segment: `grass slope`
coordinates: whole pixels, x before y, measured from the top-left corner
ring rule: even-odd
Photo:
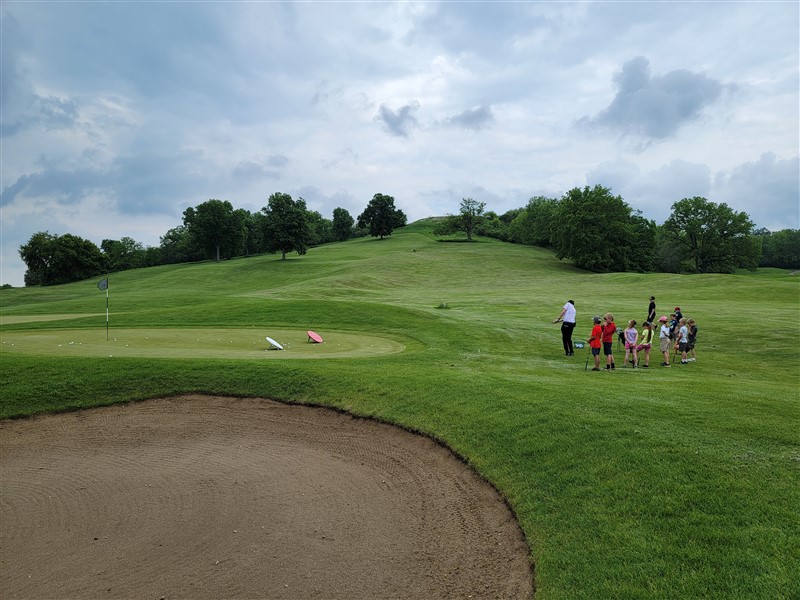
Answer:
[[[800,278],[776,269],[738,275],[590,274],[555,260],[549,251],[482,239],[473,244],[436,242],[428,222],[417,222],[384,240],[365,238],[313,249],[304,257],[261,256],[224,262],[160,267],[111,275],[112,328],[237,328],[336,331],[385,336],[406,345],[406,352],[384,356],[306,360],[179,359],[34,356],[13,353],[1,345],[0,416],[10,417],[188,392],[257,396],[323,404],[397,423],[442,439],[507,496],[530,543],[539,598],[800,598],[800,528],[796,514],[800,501],[800,350]],[[593,314],[612,311],[621,326],[629,317],[642,321],[650,294],[657,296],[661,314],[677,304],[698,321],[698,361],[690,365],[600,373],[584,371],[585,354],[563,357],[558,326],[551,324],[566,299],[575,299],[579,317],[575,339],[587,338]],[[104,295],[88,280],[60,287],[0,290],[0,312],[4,333],[86,327],[105,335]],[[20,322],[15,316],[87,315],[76,319]]]

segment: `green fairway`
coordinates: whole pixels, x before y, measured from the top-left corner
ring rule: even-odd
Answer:
[[[228,261],[167,266],[110,274],[110,339],[106,342],[105,297],[92,281],[45,288],[0,290],[0,417],[14,417],[192,392],[318,403],[401,425],[442,440],[498,488],[514,509],[530,546],[539,599],[653,598],[800,598],[800,359],[800,276],[772,268],[732,275],[594,274],[575,269],[546,250],[482,239],[474,243],[444,243],[431,236],[429,223],[420,221],[383,240],[365,238],[311,249],[303,257],[266,255]],[[656,295],[659,316],[678,306],[698,324],[697,362],[663,368],[656,342],[649,369],[627,369],[615,343],[617,369],[614,373],[585,371],[586,348],[564,357],[557,318],[566,299],[574,299],[578,314],[575,340],[589,337],[592,315],[613,312],[618,326],[645,317],[649,295]],[[286,351],[266,351],[265,335],[287,345]],[[321,333],[326,344],[308,344],[308,329]]]

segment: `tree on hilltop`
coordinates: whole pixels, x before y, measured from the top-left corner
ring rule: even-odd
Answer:
[[[372,237],[379,237],[382,239],[392,233],[395,228],[406,226],[406,215],[400,210],[395,208],[394,203],[394,197],[378,193],[374,195],[367,207],[358,218],[358,228],[369,228],[369,232]]]
[[[194,239],[198,246],[202,248],[219,262],[223,255],[227,258],[240,254],[245,241],[245,231],[241,215],[235,212],[230,202],[216,199],[211,199],[195,207],[188,207],[183,214],[183,221],[190,236]]]
[[[462,198],[460,207],[460,211],[458,215],[450,215],[436,224],[433,230],[433,234],[438,236],[447,235],[458,232],[464,232],[467,236],[467,241],[472,241],[472,236],[485,220],[484,211],[486,204],[485,202],[480,202],[472,198]]]
[[[299,255],[304,255],[308,247],[311,234],[305,200],[301,198],[295,201],[288,193],[273,193],[268,200],[268,205],[261,209],[265,216],[264,225],[264,232],[266,247],[269,252],[280,252],[284,261],[287,253],[295,250]]]

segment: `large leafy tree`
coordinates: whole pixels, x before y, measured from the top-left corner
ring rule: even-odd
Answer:
[[[358,226],[361,228],[368,228],[371,236],[383,238],[390,235],[395,228],[401,227],[406,224],[406,215],[400,210],[395,208],[394,197],[378,193],[374,196],[365,209],[358,218]]]
[[[433,231],[434,235],[448,235],[457,232],[462,232],[466,234],[468,241],[472,241],[472,236],[485,220],[484,212],[486,204],[485,202],[480,202],[472,198],[463,198],[460,205],[460,210],[458,215],[450,215],[437,223]]]
[[[332,232],[333,236],[336,241],[344,241],[350,239],[355,235],[353,230],[355,221],[348,211],[342,207],[338,207],[333,210],[333,217]]]
[[[599,272],[622,272],[630,270],[644,270],[647,259],[641,259],[639,255],[647,244],[652,245],[655,229],[654,224],[633,214],[630,206],[619,196],[614,196],[608,188],[598,185],[591,188],[587,186],[583,189],[575,188],[567,192],[560,201],[551,226],[552,242],[558,258],[572,259],[578,267]]]
[[[300,255],[306,254],[311,235],[308,219],[308,213],[305,201],[301,198],[295,201],[289,194],[281,193],[273,193],[268,200],[268,205],[261,209],[265,216],[264,223],[264,237],[267,250],[271,252],[280,251],[284,261],[288,252],[295,251]]]
[[[207,254],[213,256],[217,262],[224,256],[228,258],[243,252],[246,233],[241,216],[235,212],[230,202],[216,199],[211,199],[195,207],[188,207],[183,214],[183,221],[190,235]]]
[[[25,286],[59,284],[82,280],[102,273],[104,268],[104,256],[98,247],[90,241],[71,234],[59,236],[53,235],[48,232],[36,232],[27,243],[20,246],[19,253],[27,268],[24,278]]]
[[[698,273],[729,273],[740,267],[756,270],[760,257],[761,247],[759,242],[753,234],[753,224],[747,213],[735,211],[724,203],[717,204],[699,196],[680,200],[672,205],[672,213],[663,225],[666,241],[674,247],[684,263],[691,270]]]

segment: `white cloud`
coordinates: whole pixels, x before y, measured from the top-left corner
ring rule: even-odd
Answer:
[[[33,3],[3,2],[0,138],[3,159],[0,165],[2,281],[21,286],[24,269],[16,251],[34,232],[71,233],[96,241],[127,236],[149,245],[181,221],[182,210],[211,198],[227,199],[237,207],[258,211],[277,190],[306,198],[309,207],[329,218],[338,205],[358,215],[376,192],[390,194],[411,219],[456,212],[462,197],[475,197],[497,213],[524,205],[532,195],[556,196],[587,181],[607,184],[651,219],[664,220],[673,201],[698,194],[749,212],[760,226],[797,226],[798,77],[797,3],[233,3]],[[612,135],[589,135],[573,126],[581,117],[610,129]]]

